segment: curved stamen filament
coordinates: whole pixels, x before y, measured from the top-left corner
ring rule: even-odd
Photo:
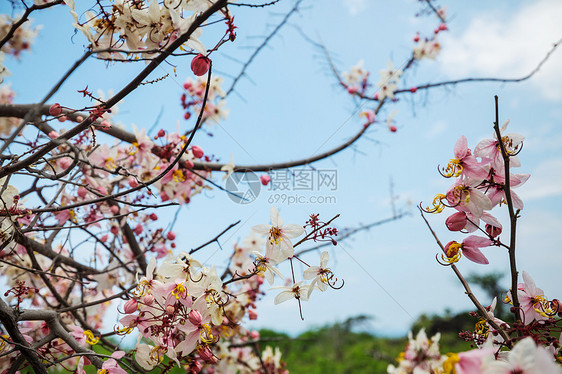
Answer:
[[[212,332],[211,328],[209,324],[202,324],[200,327],[200,338],[202,342],[206,344],[210,344],[214,342],[215,338],[212,333]]]
[[[444,168],[440,172],[441,175],[447,178],[454,177],[458,177],[462,174],[463,168],[462,164],[460,160],[456,158],[454,158],[449,161],[448,165]]]
[[[94,336],[91,330],[87,330],[83,331],[83,333],[86,337],[86,343],[90,345],[94,345],[98,343],[100,339],[99,338]]]
[[[446,199],[446,195],[442,194],[437,194],[434,198],[432,202],[432,207],[427,206],[426,208],[420,208],[427,213],[434,213],[436,214],[442,212],[445,206],[443,202],[444,199]]]

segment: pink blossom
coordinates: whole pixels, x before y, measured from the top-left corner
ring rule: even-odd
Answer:
[[[549,319],[551,317],[545,312],[550,312],[547,300],[544,295],[544,291],[536,286],[534,280],[526,271],[522,271],[522,275],[524,283],[519,285],[517,293],[524,319],[524,324],[529,324],[534,320],[540,321]]]

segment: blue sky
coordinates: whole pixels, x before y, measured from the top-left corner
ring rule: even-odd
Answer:
[[[510,130],[526,136],[519,172],[529,172],[532,178],[518,191],[525,202],[518,235],[519,269],[528,271],[549,298],[561,297],[561,257],[558,251],[561,238],[562,142],[562,51],[557,50],[534,78],[519,84],[471,84],[402,96],[399,102],[386,106],[379,116],[382,122],[354,147],[313,165],[316,169],[337,170],[338,185],[336,191],[290,192],[291,195],[334,197],[336,202],[320,204],[276,204],[286,222],[303,223],[312,212],[326,219],[341,214],[335,226],[342,230],[390,217],[389,181],[392,177],[398,208],[412,207],[411,216],[356,235],[331,250],[334,272],[346,282],[344,289],[315,294],[304,306],[305,322],[300,320],[296,303],[273,304],[274,291],[258,303],[259,319],[249,326],[275,328],[293,333],[360,314],[373,315],[373,330],[383,334],[404,334],[419,313],[441,313],[447,308],[457,311],[472,308],[452,272],[436,263],[437,248],[414,206],[421,201],[430,202],[435,194],[447,190],[449,182],[437,174],[437,165],[448,162],[458,136],[465,134],[472,148],[481,139],[491,136],[494,116],[493,95],[500,95],[500,120],[511,119]],[[358,131],[364,122],[357,115],[356,103],[338,87],[321,52],[305,41],[299,32],[325,44],[340,70],[347,70],[362,58],[375,84],[390,58],[397,67],[409,59],[415,33],[430,34],[436,24],[433,17],[415,18],[419,2],[412,0],[384,1],[334,0],[323,2],[304,1],[301,9],[255,60],[227,104],[231,110],[228,120],[207,129],[212,137],[200,132],[194,142],[227,163],[232,153],[236,163],[249,164],[277,162],[309,157],[340,144]],[[442,36],[443,53],[434,61],[424,60],[404,77],[401,87],[471,76],[518,77],[530,72],[562,34],[562,3],[553,0],[519,1],[439,2],[448,7],[449,31]],[[200,253],[199,260],[222,267],[231,246],[250,232],[252,225],[269,222],[270,198],[275,197],[275,191],[262,190],[256,202],[242,206],[231,202],[223,191],[214,190],[197,197],[181,211],[176,227],[180,249],[189,249],[206,241],[240,218],[242,223],[221,241],[223,251],[212,245]],[[5,80],[16,90],[18,104],[39,100],[61,74],[82,55],[83,35],[72,36],[71,17],[62,9],[36,13],[35,24],[44,24],[31,53],[23,56],[21,62],[8,58],[5,63],[14,75]],[[141,87],[120,104],[117,120],[130,130],[132,124],[150,129],[162,110],[159,126],[166,129],[187,128],[179,103],[182,83],[189,74],[189,59],[176,59],[177,76],[155,85]],[[294,4],[283,0],[277,6],[261,10],[233,9],[238,30],[237,43],[225,45],[214,59],[215,73],[224,75],[228,87],[228,74],[236,75],[241,67],[232,58],[244,60]],[[69,80],[53,100],[69,107],[83,102],[76,91],[88,85],[91,89],[118,90],[144,66],[140,64],[106,67],[103,62],[90,60]],[[508,271],[507,255],[498,249],[487,249],[490,266],[460,262],[461,272]],[[443,242],[463,238],[444,229],[445,214],[430,217]],[[396,108],[397,133],[387,132],[383,121]],[[211,46],[213,33],[206,29],[201,40]],[[478,288],[473,289],[485,305],[491,303]],[[172,72],[171,66],[164,66],[154,77]],[[319,254],[310,253],[305,260],[318,263]],[[507,226],[506,214],[494,211]],[[165,208],[171,218],[176,209]],[[223,184],[219,172],[214,179]]]

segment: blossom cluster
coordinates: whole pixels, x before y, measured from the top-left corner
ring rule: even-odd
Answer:
[[[199,0],[194,1],[180,0],[167,0],[160,3],[156,0],[149,1],[121,0],[115,1],[107,11],[101,4],[98,11],[89,10],[84,13],[83,22],[76,11],[74,0],[65,1],[74,20],[74,27],[85,35],[90,43],[90,47],[93,51],[97,51],[100,58],[109,58],[117,60],[127,60],[127,53],[137,52],[144,58],[153,58],[157,52],[169,45],[189,30],[198,13],[205,11],[213,4],[209,1]],[[191,49],[205,55],[207,51],[205,47],[199,40],[202,33],[201,28],[197,28],[184,44],[185,48]]]
[[[30,50],[33,40],[37,36],[39,29],[39,27],[32,28],[30,23],[26,23],[14,30],[12,35],[0,49],[0,83],[3,83],[5,77],[11,75],[11,72],[4,66],[5,54],[11,55],[19,58],[22,52],[26,50]],[[4,14],[0,14],[0,40],[4,40],[16,22],[16,21],[9,16]]]
[[[38,33],[39,29],[38,27],[33,28],[29,22],[16,29],[15,30],[9,40],[2,46],[1,51],[7,54],[19,57],[22,52],[30,49],[33,42]],[[5,39],[16,20],[5,14],[0,14],[0,40]]]
[[[405,351],[400,354],[397,360],[399,365],[388,365],[387,374],[405,374],[412,373],[423,374],[440,373],[449,374],[453,373],[464,374],[535,373],[562,373],[562,368],[554,362],[552,352],[539,345],[530,337],[523,338],[515,344],[512,350],[497,352],[490,343],[485,345],[480,349],[469,350],[465,352],[441,354],[439,346],[440,333],[429,339],[422,328],[415,337],[410,333],[408,342]]]
[[[443,194],[436,195],[431,206],[425,208],[425,212],[440,213],[447,207],[457,211],[446,219],[446,226],[450,231],[471,233],[478,230],[486,236],[470,235],[461,242],[451,241],[444,247],[444,254],[441,258],[447,263],[456,263],[463,256],[472,261],[481,264],[488,264],[488,260],[479,248],[501,245],[500,236],[503,229],[501,223],[489,212],[495,207],[507,203],[507,194],[509,193],[515,209],[519,210],[523,209],[523,202],[512,189],[522,186],[529,178],[530,174],[507,173],[508,185],[506,181],[506,172],[505,163],[499,143],[501,141],[509,157],[509,167],[519,167],[520,163],[517,155],[521,148],[524,138],[521,134],[505,133],[508,121],[501,128],[501,140],[493,138],[480,141],[473,150],[469,149],[465,135],[460,137],[454,147],[454,156],[445,167],[441,168],[440,173],[447,178],[457,178],[452,186]],[[481,229],[481,220],[485,225]]]
[[[226,106],[226,94],[221,87],[223,81],[222,77],[214,76],[211,80],[207,100],[203,114],[203,119],[208,120],[216,124],[228,117],[229,110]],[[181,106],[185,110],[184,119],[188,120],[192,115],[192,113],[199,113],[203,102],[207,82],[205,77],[197,77],[196,79],[188,78],[183,85],[185,92],[181,96]]]
[[[395,68],[392,61],[388,61],[388,68],[380,70],[380,80],[374,86],[369,80],[370,72],[363,67],[364,63],[361,59],[358,64],[352,67],[349,72],[343,71],[338,79],[341,86],[345,88],[352,97],[368,101],[374,101],[380,103],[388,99],[393,101],[397,101],[396,94],[404,92],[416,93],[419,87],[399,88],[400,79],[403,73],[417,62],[425,58],[430,59],[435,59],[439,54],[441,50],[441,45],[438,40],[438,34],[449,29],[445,22],[446,12],[444,8],[440,8],[436,10],[440,22],[431,35],[423,38],[417,32],[413,39],[414,45],[410,59],[399,68]],[[378,105],[376,109],[366,109],[360,112],[360,116],[366,118],[365,128],[374,123],[382,105]],[[397,128],[393,123],[393,118],[396,114],[396,109],[388,117],[386,121],[388,129],[392,132],[396,132]],[[369,92],[369,88],[376,86],[375,92]]]

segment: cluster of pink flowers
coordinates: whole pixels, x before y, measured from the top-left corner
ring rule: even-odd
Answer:
[[[405,70],[411,67],[413,63],[424,58],[435,59],[441,51],[441,46],[437,39],[439,33],[448,29],[446,24],[443,20],[445,19],[445,9],[441,8],[437,10],[441,22],[431,35],[422,39],[418,32],[413,39],[415,43],[410,60],[402,68],[395,68],[391,60],[388,63],[388,68],[380,70],[380,81],[374,85],[369,81],[370,72],[363,68],[364,60],[360,60],[358,64],[352,67],[349,72],[342,72],[338,79],[341,86],[344,87],[351,96],[362,100],[382,102],[387,99],[396,101],[396,92],[405,92],[414,93],[419,89],[415,86],[408,89],[399,89],[399,85],[400,79]],[[376,117],[381,107],[380,105],[375,109],[365,109],[359,115],[367,120],[363,126],[367,127],[376,122]],[[396,132],[397,128],[393,123],[393,118],[396,114],[396,110],[388,116],[387,123],[389,131]],[[376,86],[376,92],[369,92],[369,88]]]
[[[389,373],[504,373],[562,373],[562,368],[555,363],[558,358],[562,336],[560,325],[562,313],[558,299],[549,301],[528,273],[522,271],[523,283],[518,283],[515,295],[513,289],[507,292],[504,301],[513,304],[514,322],[509,324],[494,315],[497,299],[487,308],[472,299],[479,311],[470,314],[480,318],[473,331],[459,332],[460,337],[476,344],[479,348],[466,352],[440,355],[438,345],[426,343],[425,333],[421,331],[415,341],[411,337],[405,353],[399,357],[399,367],[389,366]],[[464,257],[478,264],[488,264],[488,260],[480,248],[495,246],[506,248],[512,260],[512,287],[516,285],[517,273],[513,266],[514,258],[513,242],[506,244],[499,238],[503,231],[502,224],[489,212],[494,208],[506,203],[511,216],[516,218],[523,207],[523,202],[512,189],[520,186],[528,180],[529,175],[514,173],[510,169],[521,165],[517,156],[522,148],[524,138],[521,134],[506,133],[507,122],[500,128],[496,125],[494,138],[481,140],[473,150],[469,149],[466,137],[461,136],[454,146],[454,158],[439,171],[445,178],[457,178],[447,192],[436,196],[431,207],[425,207],[424,212],[439,213],[448,208],[456,211],[446,219],[445,225],[450,231],[468,234],[479,231],[481,235],[470,235],[460,242],[451,240],[444,246],[441,258],[446,266],[452,266],[460,280],[464,279],[454,264]],[[470,292],[465,280],[465,290]]]
[[[226,94],[222,88],[223,78],[218,76],[213,76],[210,85],[206,104],[203,113],[203,120],[209,120],[215,124],[227,118],[229,110],[226,106]],[[185,92],[181,97],[181,107],[185,110],[184,119],[190,119],[193,113],[199,114],[203,101],[207,80],[206,76],[202,76],[195,79],[188,78],[183,85]]]
[[[461,242],[451,241],[445,245],[443,259],[446,263],[455,263],[463,256],[476,263],[487,264],[488,260],[479,248],[502,245],[499,236],[502,232],[502,224],[488,211],[506,202],[506,173],[504,161],[497,138],[481,140],[472,151],[468,146],[466,137],[461,135],[454,148],[454,156],[440,172],[446,178],[456,177],[455,183],[443,194],[438,194],[433,201],[433,206],[424,208],[426,212],[437,213],[442,212],[446,206],[457,211],[446,219],[446,226],[451,231],[472,233],[478,230],[486,236],[470,235]],[[524,137],[518,134],[505,133],[507,122],[502,128],[502,141],[507,151],[510,155],[510,168],[520,166],[517,154],[521,148]],[[521,187],[528,179],[530,174],[516,174],[509,172],[509,179],[510,193],[514,208],[519,210],[523,209],[523,203],[512,188]],[[486,225],[481,229],[481,221]]]
[[[525,338],[516,343],[512,350],[498,353],[489,343],[480,349],[469,350],[465,352],[441,354],[439,346],[440,335],[438,333],[429,340],[423,328],[414,339],[411,333],[405,351],[399,355],[397,366],[388,365],[387,374],[407,374],[411,373],[424,374],[442,373],[447,374],[499,374],[522,373],[547,373],[551,374],[562,373],[562,368],[554,362],[551,352],[535,342],[531,337]]]
[[[26,50],[29,50],[33,42],[38,33],[39,29],[38,27],[33,28],[29,23],[27,23],[22,26],[17,28],[14,32],[12,37],[3,45],[1,51],[14,56],[19,57],[22,52]],[[5,14],[0,14],[0,40],[4,39],[14,24],[17,20]]]

